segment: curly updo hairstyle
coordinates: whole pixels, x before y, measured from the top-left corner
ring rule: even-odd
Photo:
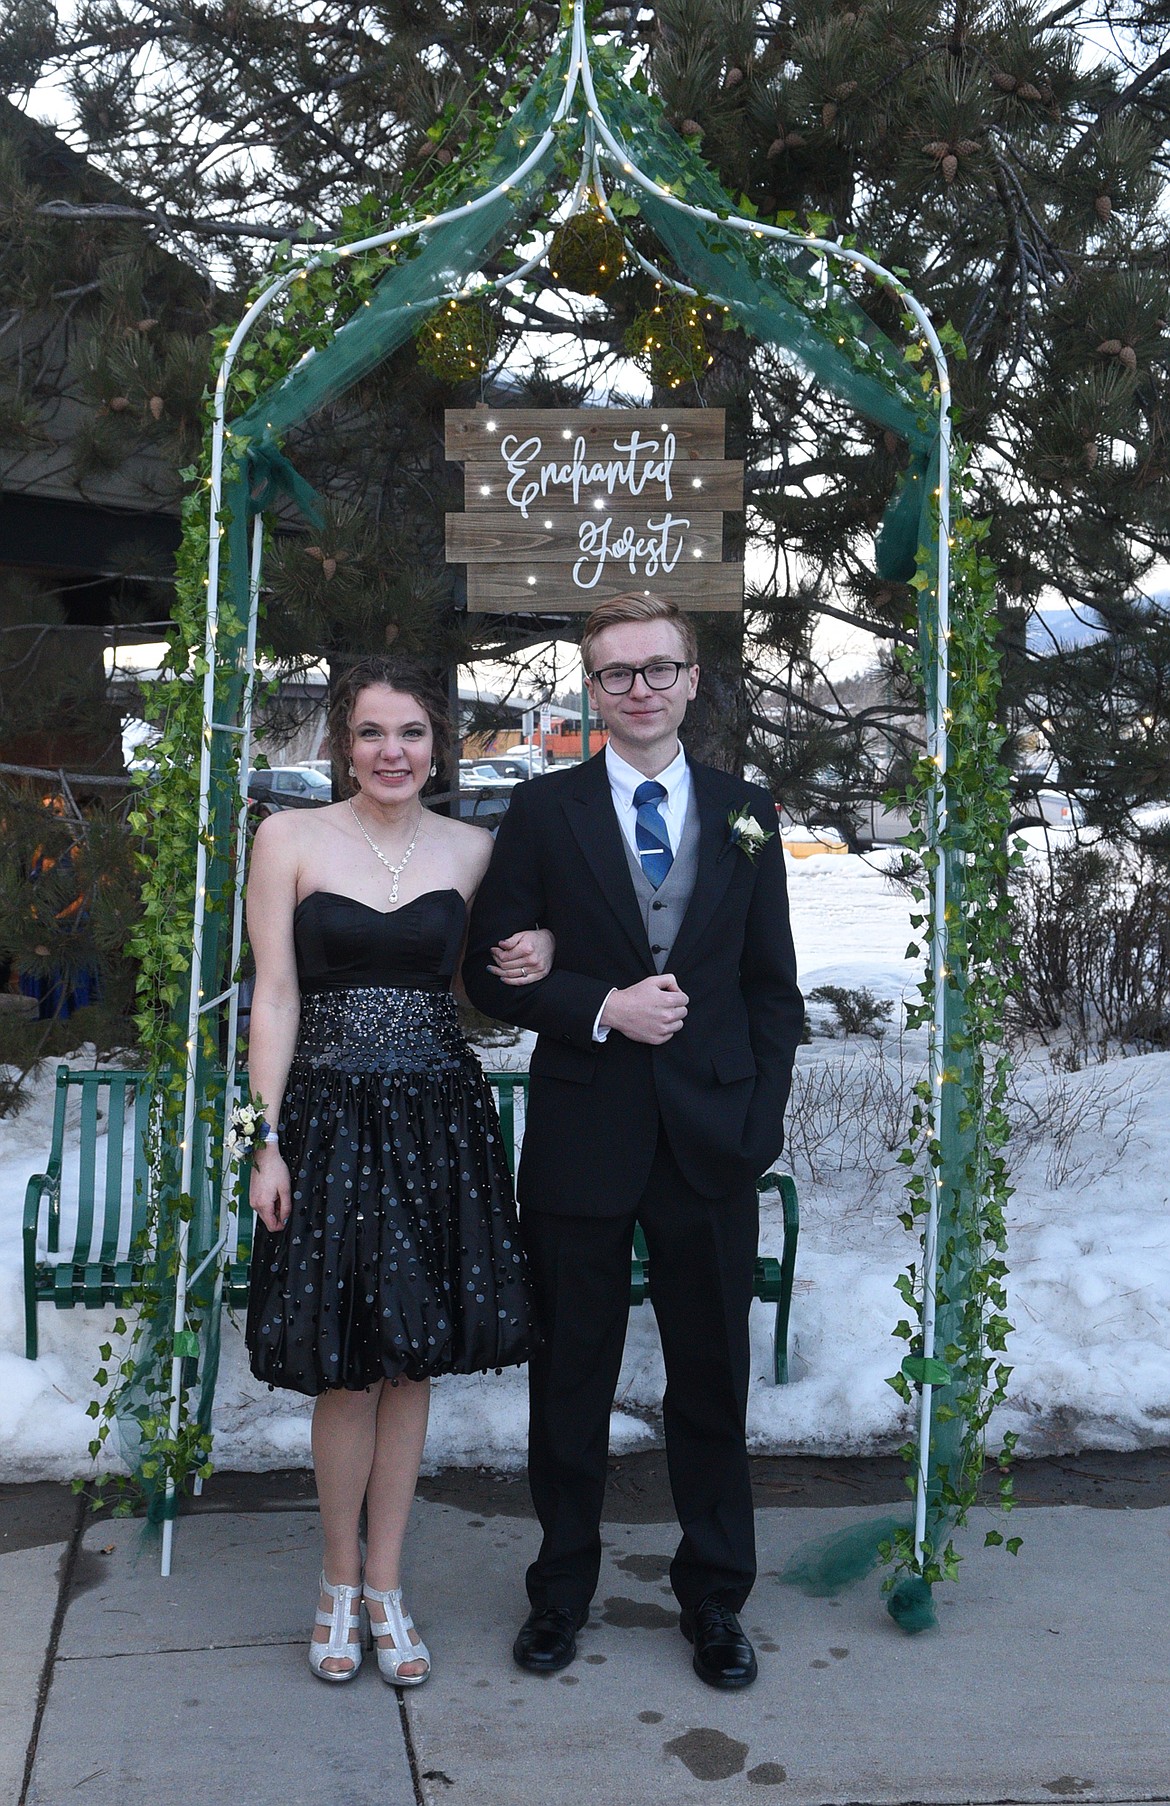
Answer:
[[[422,665],[404,656],[374,655],[360,659],[344,669],[334,681],[326,718],[326,737],[332,761],[335,795],[343,799],[356,794],[358,786],[348,773],[351,752],[353,715],[358,695],[366,688],[378,684],[414,698],[429,719],[433,735],[433,761],[438,769],[441,787],[452,756],[453,732],[444,692],[434,676]]]

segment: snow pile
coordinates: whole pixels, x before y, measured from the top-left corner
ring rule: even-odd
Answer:
[[[1015,1196],[1009,1211],[1013,1379],[995,1431],[1017,1430],[1023,1453],[1066,1452],[1087,1446],[1126,1449],[1167,1440],[1170,1412],[1170,1055],[1157,1054],[1062,1075],[1037,1059],[1013,1080]],[[902,1172],[896,1162],[907,1091],[924,1056],[923,1040],[892,1027],[881,1044],[817,1037],[800,1052],[791,1154],[800,1192],[802,1226],[792,1318],[791,1384],[771,1384],[773,1306],[755,1305],[749,1435],[760,1453],[878,1453],[899,1447],[910,1427],[906,1410],[885,1382],[904,1352],[890,1332],[905,1311],[892,1285],[917,1245],[898,1225]],[[0,1473],[5,1478],[65,1477],[86,1471],[92,1373],[115,1314],[39,1307],[41,1359],[24,1361],[20,1229],[26,1180],[47,1158],[53,1104],[51,1067],[28,1110],[0,1126]],[[908,902],[887,883],[881,855],[788,860],[794,930],[804,986],[865,987],[898,1004],[917,977],[903,957],[911,936]],[[436,1383],[426,1463],[516,1468],[523,1465],[527,1410],[525,1375],[514,1370],[499,1376],[445,1379]],[[306,1464],[309,1458],[308,1401],[259,1386],[248,1373],[238,1326],[228,1324],[216,1405],[216,1461],[224,1467],[257,1468]],[[659,1439],[663,1372],[652,1309],[633,1309],[613,1425],[614,1449],[629,1449]],[[783,1241],[779,1202],[763,1202],[761,1249],[778,1255]],[[489,1067],[524,1065],[524,1043],[486,1054]],[[818,1031],[832,1013],[815,1009]]]

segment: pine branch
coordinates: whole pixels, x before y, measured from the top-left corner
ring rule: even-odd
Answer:
[[[36,211],[40,214],[63,220],[104,220],[142,223],[170,233],[194,232],[211,235],[279,242],[290,240],[305,244],[334,244],[342,234],[342,228],[320,229],[311,234],[298,230],[269,226],[257,221],[238,221],[165,214],[161,210],[111,204],[77,204],[62,200],[52,200],[39,205]],[[83,289],[63,292],[70,295],[92,292],[103,285],[94,282]]]
[[[68,772],[60,768],[39,767],[5,762],[0,762],[0,774],[49,780],[85,788],[96,786],[130,789],[134,781],[131,775],[107,775],[95,773],[84,773]]]
[[[1166,49],[1154,62],[1141,72],[1124,88],[1120,90],[1099,109],[1097,116],[1098,124],[1117,111],[1128,105],[1153,82],[1170,69],[1170,49]]]

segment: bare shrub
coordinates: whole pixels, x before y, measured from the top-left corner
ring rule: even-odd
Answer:
[[[920,1074],[909,1062],[901,1033],[891,1047],[843,1049],[840,1057],[797,1066],[787,1121],[787,1146],[796,1179],[804,1177],[814,1184],[829,1182],[835,1177],[849,1172],[864,1180],[860,1202],[870,1198],[896,1162],[893,1158],[906,1142],[913,1102],[913,1084]]]
[[[1093,1074],[1072,1078],[1060,1071],[1043,1074],[1043,1095],[1038,1103],[1023,1090],[1020,1073],[1013,1073],[1009,1081],[1012,1163],[1015,1168],[1022,1156],[1045,1149],[1045,1185],[1050,1188],[1084,1189],[1118,1167],[1134,1144],[1134,1131],[1141,1106],[1151,1086],[1139,1083],[1136,1069],[1127,1065],[1122,1071],[1100,1067]]]
[[[1018,1034],[1036,1034],[1047,1043],[1060,1042],[1054,1061],[1074,1071],[1113,1046],[1132,1053],[1170,1046],[1170,874],[1147,854],[1128,855],[1099,846],[1053,850],[1047,859],[1028,863],[1013,878],[1012,904],[1016,986],[1011,1007],[1011,1025]]]

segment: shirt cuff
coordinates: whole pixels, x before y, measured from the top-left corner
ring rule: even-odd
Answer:
[[[592,1040],[596,1043],[604,1043],[608,1038],[610,1031],[608,1026],[603,1027],[600,1020],[606,1006],[616,987],[612,987],[604,998],[595,1018],[592,1033]]]

